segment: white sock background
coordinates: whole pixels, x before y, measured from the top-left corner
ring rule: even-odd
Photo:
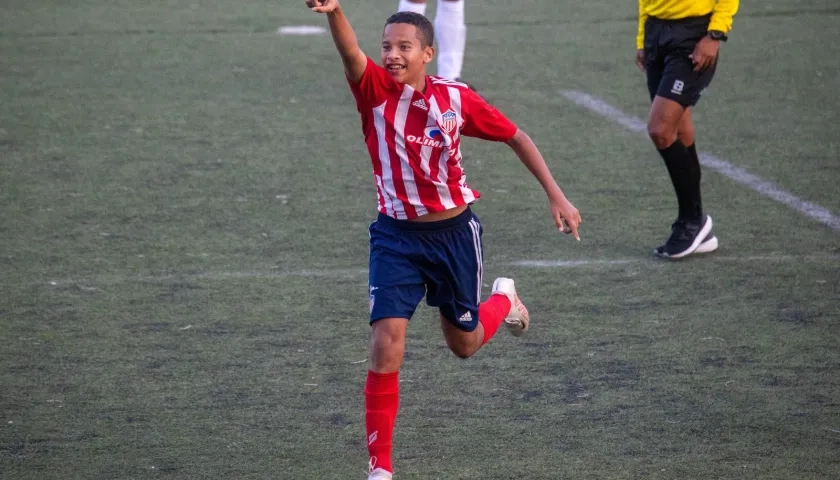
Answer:
[[[417,3],[411,2],[407,0],[400,0],[398,7],[398,12],[406,11],[420,14],[425,16],[426,7],[426,3]]]
[[[466,40],[466,27],[464,19],[464,0],[451,1],[437,0],[436,14],[434,24],[438,47],[437,56],[437,75],[449,79],[460,78],[463,65]]]

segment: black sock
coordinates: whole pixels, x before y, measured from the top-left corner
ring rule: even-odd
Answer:
[[[702,207],[700,203],[700,173],[699,164],[693,144],[690,151],[678,138],[672,145],[664,149],[657,150],[664,160],[677,196],[679,209],[678,218],[683,220],[696,221],[702,219]]]
[[[704,217],[703,213],[700,184],[701,182],[701,171],[698,154],[696,148],[696,144],[692,143],[691,145],[686,147],[692,158],[690,170],[691,172],[690,177],[692,180],[692,201],[694,209],[693,213],[694,217],[702,219]]]

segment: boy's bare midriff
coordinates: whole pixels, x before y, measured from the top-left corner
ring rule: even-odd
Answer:
[[[454,208],[439,212],[433,212],[408,220],[414,222],[432,222],[450,219],[459,215],[465,211],[469,206],[463,205]]]

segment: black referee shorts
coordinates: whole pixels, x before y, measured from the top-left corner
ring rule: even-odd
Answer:
[[[664,20],[648,16],[645,25],[644,51],[647,76],[647,84],[652,101],[656,95],[676,101],[685,107],[693,106],[699,101],[702,91],[710,84],[717,66],[717,61],[705,71],[694,73],[694,64],[689,56],[693,53],[695,46],[707,33],[711,15],[673,20]]]

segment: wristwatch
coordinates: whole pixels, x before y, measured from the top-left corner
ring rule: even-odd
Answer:
[[[708,33],[709,38],[713,40],[726,42],[728,38],[726,34],[722,31],[716,30],[709,30]]]

